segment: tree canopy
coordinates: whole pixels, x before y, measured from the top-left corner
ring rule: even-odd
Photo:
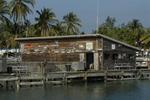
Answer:
[[[17,47],[17,45],[14,39],[17,37],[30,37],[45,36],[66,35],[72,35],[87,34],[84,32],[80,32],[80,29],[82,25],[82,23],[79,17],[73,12],[69,12],[60,19],[57,19],[57,17],[55,13],[52,9],[46,8],[44,8],[40,10],[36,10],[37,16],[33,17],[35,18],[35,22],[30,22],[30,20],[26,17],[30,14],[35,11],[32,9],[36,3],[35,2],[34,0],[9,0],[9,2],[6,0],[0,0],[0,47],[3,48],[12,48]],[[115,39],[125,42],[132,45],[137,46],[141,48],[149,49],[150,43],[150,28],[148,28],[144,27],[140,21],[140,20],[136,19],[132,19],[132,20],[128,22],[122,23],[120,25],[116,25],[117,20],[114,17],[108,16],[104,22],[100,25],[99,24],[98,30],[96,30],[92,33],[99,34],[103,34]]]
[[[78,19],[77,15],[72,12],[69,13],[63,17],[63,23],[65,27],[65,33],[68,34],[78,34],[79,32],[79,27],[81,27],[81,23],[79,22],[81,22],[79,18]]]
[[[106,35],[113,38],[127,43],[141,48],[149,48],[149,46],[148,46],[150,42],[150,28],[147,28],[143,27],[142,23],[137,19],[132,19],[134,20],[130,21],[126,24],[124,24],[124,23],[118,26],[115,26],[116,19],[112,17],[108,16],[105,21],[104,23],[99,26],[98,33]]]
[[[36,32],[41,34],[41,36],[48,36],[51,34],[49,32],[51,31],[49,31],[51,26],[55,23],[56,19],[55,20],[56,15],[55,14],[51,9],[45,8],[40,11],[37,11],[38,15],[39,16],[34,19],[38,22],[35,24],[35,28],[38,30]]]

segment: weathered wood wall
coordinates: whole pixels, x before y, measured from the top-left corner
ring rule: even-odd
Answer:
[[[45,60],[53,62],[73,62],[80,61],[80,54],[83,53],[90,51],[97,50],[95,49],[100,47],[98,46],[96,46],[96,38],[87,38],[85,39],[74,39],[52,40],[48,40],[30,41],[22,42],[21,44],[22,60],[25,61],[43,61]],[[87,50],[89,49],[87,47],[88,43],[92,45],[91,50]]]
[[[130,48],[119,43],[116,43],[112,41],[104,39],[103,42],[104,46],[103,47],[103,55],[104,57],[103,64],[105,68],[113,68],[116,64],[116,67],[118,63],[118,65],[121,64],[128,65],[127,66],[127,67],[131,66],[134,67],[135,65],[135,63],[136,53],[134,49]],[[121,66],[124,67],[123,65]]]
[[[36,61],[41,61],[41,62],[45,61],[45,60],[49,62],[62,63],[66,62],[70,63],[75,62],[79,62],[81,61],[86,63],[86,53],[89,52],[93,53],[94,57],[94,63],[93,61],[94,67],[94,69],[99,70],[99,69],[114,68],[115,64],[127,64],[130,66],[135,66],[135,49],[129,47],[124,45],[124,44],[110,40],[105,38],[95,37],[88,37],[80,38],[69,38],[63,39],[65,38],[53,39],[47,39],[35,40],[31,40],[21,41],[21,47],[22,61],[31,61],[29,62]]]

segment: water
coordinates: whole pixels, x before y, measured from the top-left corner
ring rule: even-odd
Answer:
[[[37,87],[21,88],[19,91],[13,90],[0,89],[0,100],[150,100],[150,82],[149,80],[145,80],[139,81],[135,80],[137,81],[130,81],[114,82],[110,82],[106,84],[98,82],[96,83],[78,83],[73,85],[63,86],[48,86],[45,88],[41,87]]]

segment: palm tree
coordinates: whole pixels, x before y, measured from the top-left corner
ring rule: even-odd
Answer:
[[[50,28],[57,20],[55,18],[55,13],[50,9],[46,8],[42,9],[44,10],[38,11],[37,12],[39,16],[34,19],[38,22],[35,24],[35,28],[37,29],[37,33],[40,33],[42,37],[43,36],[49,36],[50,35],[49,32]]]
[[[54,34],[55,35],[64,35],[64,25],[63,27],[62,22],[57,22],[56,24],[52,26],[52,31]]]
[[[114,27],[116,20],[115,18],[108,16],[105,22],[106,27],[110,28],[114,28]]]
[[[34,0],[11,0],[10,3],[10,7],[11,17],[13,17],[14,22],[20,23],[24,23],[23,22],[26,18],[27,14],[31,13],[32,11],[29,6],[31,5],[33,8],[34,4]]]
[[[30,28],[31,24],[29,20],[25,20],[24,24],[25,32],[25,37],[29,37],[27,36],[31,33],[28,32],[30,32]]]
[[[15,48],[16,46],[15,36],[11,33],[14,33],[10,30],[12,29],[12,24],[10,20],[7,20],[2,23],[1,24],[0,29],[1,27],[0,40],[0,48],[5,48],[6,50],[7,55],[8,53],[8,49],[11,48]]]
[[[65,28],[66,34],[72,35],[70,34],[78,34],[79,32],[79,27],[81,27],[81,23],[80,25],[81,22],[79,18],[78,19],[77,15],[72,12],[69,13],[63,17],[63,21],[64,19],[63,23],[66,29]]]
[[[14,31],[15,35],[15,37],[16,37],[24,35],[20,33],[24,33],[22,32],[24,31],[22,27],[23,27],[24,21],[26,20],[27,14],[31,13],[32,11],[30,8],[31,5],[33,8],[34,4],[34,0],[11,0],[9,4],[11,16],[13,18],[14,24],[15,25],[13,25],[15,29],[14,28],[15,33]]]
[[[112,30],[116,29],[115,28],[115,25],[116,19],[112,17],[108,16],[103,24],[100,25],[98,29],[98,33],[104,34],[110,36],[112,36]],[[96,34],[96,31],[95,32]]]
[[[128,23],[128,25],[132,30],[136,30],[140,28],[141,26],[142,28],[142,25],[139,21],[138,19],[133,19],[132,21]]]
[[[141,36],[139,41],[141,45],[141,47],[145,49],[149,49],[150,45],[150,34],[148,33],[146,33]]]
[[[7,18],[5,15],[9,13],[8,6],[7,7],[7,2],[3,0],[0,0],[0,19],[1,21],[5,21]]]
[[[4,48],[12,47],[15,48],[16,46],[15,36],[15,32],[17,31],[14,25],[10,20],[6,20],[5,22],[1,23],[0,30],[1,28],[0,41],[0,46]]]
[[[119,38],[121,38],[119,35],[119,31],[120,31],[118,27],[115,26],[116,19],[113,17],[108,16],[105,21],[105,22],[100,25],[98,29],[98,30],[95,31],[95,33],[102,34],[106,35],[115,39],[119,39],[120,40]],[[121,34],[121,36],[122,36],[122,35]]]
[[[15,36],[10,33],[6,31],[5,31],[1,34],[0,35],[0,47],[3,48],[7,48],[5,49],[11,48],[15,48],[16,44],[14,37]]]
[[[140,46],[140,42],[139,44],[141,35],[143,33],[142,30],[143,26],[139,21],[138,19],[133,19],[132,21],[128,23],[129,31],[130,29],[131,33],[135,36],[135,44],[136,46]]]

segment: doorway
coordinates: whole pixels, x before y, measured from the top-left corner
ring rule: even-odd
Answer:
[[[92,69],[90,68],[91,64],[94,64],[94,53],[92,52],[87,52],[86,55],[86,66],[85,70]]]

